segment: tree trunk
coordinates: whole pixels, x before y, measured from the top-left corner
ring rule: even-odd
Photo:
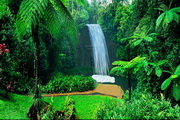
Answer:
[[[38,24],[36,25],[32,28],[32,34],[33,40],[35,44],[34,59],[34,71],[35,85],[35,92],[37,92],[38,86],[38,77],[39,63],[40,49],[39,50],[40,43],[38,35]]]
[[[128,75],[128,81],[129,93],[129,100],[131,100],[131,76],[129,72]]]
[[[128,73],[128,81],[129,95],[129,100],[131,100],[131,75],[129,70]],[[128,58],[129,61],[130,59],[130,48],[131,47],[127,46]]]
[[[38,80],[39,79],[38,76],[39,66],[40,62],[39,57],[40,59],[40,50],[39,45],[40,47],[40,41],[38,35],[38,26],[39,28],[38,24],[34,25],[32,27],[32,35],[35,46],[34,55],[34,72],[35,84],[34,95],[34,99],[33,97],[34,101],[32,107],[33,109],[30,108],[29,113],[32,113],[31,119],[35,119],[36,120],[38,117],[39,116],[41,117],[40,111],[41,109],[41,105],[40,107],[41,103],[40,104],[41,100],[41,95],[39,91]]]

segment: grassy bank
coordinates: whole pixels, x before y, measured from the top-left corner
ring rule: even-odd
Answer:
[[[10,99],[6,99],[1,96],[0,97],[0,119],[28,119],[27,114],[30,107],[32,103],[32,97],[14,94],[11,94],[9,95]],[[97,110],[98,107],[99,109],[99,105],[104,102],[110,102],[114,100],[114,98],[104,96],[94,95],[78,95],[76,96],[71,96],[75,101],[75,107],[78,115],[80,119],[93,119]],[[51,99],[53,99],[52,106],[57,110],[62,110],[65,100],[66,96],[61,96],[57,97],[52,97],[54,98],[48,97],[44,97],[43,99],[48,102],[50,103],[51,101]],[[119,102],[123,102],[123,100],[118,100]],[[2,94],[2,91],[1,92]]]

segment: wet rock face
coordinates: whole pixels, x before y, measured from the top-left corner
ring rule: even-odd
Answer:
[[[80,30],[80,36],[78,42],[77,50],[76,59],[76,66],[79,67],[93,67],[92,51],[92,49],[90,39],[89,32],[87,27],[84,27],[84,28]]]
[[[93,54],[92,47],[90,39],[89,31],[87,26],[86,26],[80,30],[80,34],[77,47],[76,60],[76,66],[78,69],[91,68],[90,74],[94,72],[94,68],[93,70],[94,65]],[[112,42],[108,37],[109,36],[104,33],[106,38],[106,43],[109,56],[110,66],[111,69],[111,63],[116,60],[117,60],[116,53],[117,47],[116,43]]]

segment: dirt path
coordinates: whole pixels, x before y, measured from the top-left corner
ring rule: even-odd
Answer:
[[[61,93],[47,94],[41,95],[44,97],[59,96],[74,95],[99,95],[110,96],[114,97],[119,98],[121,99],[123,94],[124,94],[124,93],[121,87],[116,85],[104,84],[100,84],[102,85],[98,85],[95,90],[84,92],[79,92],[65,93]]]

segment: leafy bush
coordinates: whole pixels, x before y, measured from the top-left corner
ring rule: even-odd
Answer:
[[[65,120],[63,119],[67,120],[65,119],[71,120],[73,120],[79,117],[77,116],[76,115],[75,103],[74,99],[71,98],[67,96],[65,100],[64,106],[63,110],[59,111],[56,111],[52,106],[53,100],[53,96],[51,99],[50,106],[48,106],[47,111],[43,115],[42,119],[52,119],[54,120],[61,119]]]
[[[118,105],[117,102],[105,104],[101,106],[97,113],[96,117],[99,119],[176,119],[180,118],[180,113],[179,115],[180,107],[177,105],[171,108],[171,104],[168,100],[167,102],[162,96],[161,100],[159,100],[156,98],[151,98],[153,97],[149,94],[142,94],[140,95],[142,96],[138,95],[131,101],[126,103],[122,105]]]
[[[64,107],[64,111],[65,115],[64,119],[75,119],[76,117],[76,112],[75,105],[75,101],[71,98],[67,96],[66,99]]]
[[[68,76],[57,74],[59,75],[57,75],[44,87],[42,89],[43,92],[53,93],[54,92],[62,93],[73,92],[81,92],[91,90],[93,90],[95,85],[94,86],[94,81],[91,77],[77,76],[79,75],[73,76]]]

